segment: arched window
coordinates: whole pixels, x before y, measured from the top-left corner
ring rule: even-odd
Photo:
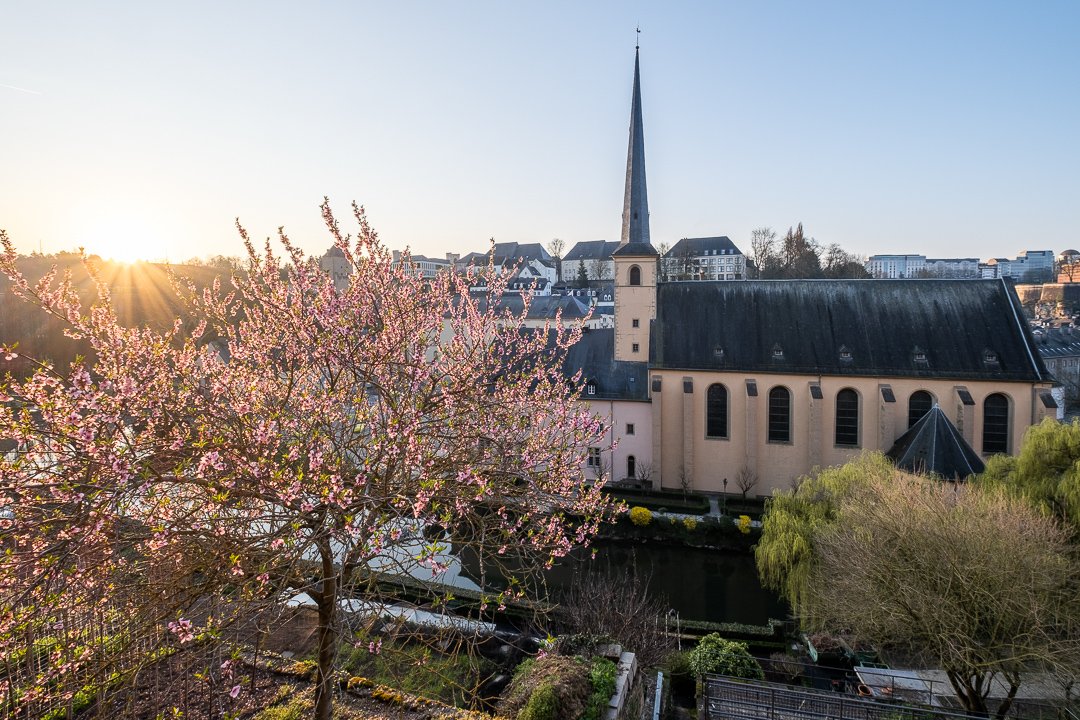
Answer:
[[[933,405],[933,399],[929,392],[921,390],[912,394],[909,399],[908,424],[908,428],[914,426],[924,415],[930,411]]]
[[[629,274],[629,284],[632,286],[637,286],[641,285],[641,272],[640,268],[636,265],[630,267]]]
[[[768,443],[787,443],[791,441],[790,421],[791,417],[791,397],[788,388],[778,386],[771,389],[769,393],[768,420]]]
[[[627,479],[636,479],[636,461],[635,456],[631,455],[627,459],[627,470],[626,475]]]
[[[1006,395],[998,393],[989,395],[984,401],[983,412],[983,454],[1008,453],[1009,425],[1009,401]]]
[[[706,407],[706,438],[728,438],[728,395],[726,387],[721,384],[711,384],[707,390]]]
[[[859,397],[855,390],[847,388],[838,392],[836,397],[835,444],[839,446],[859,446]]]

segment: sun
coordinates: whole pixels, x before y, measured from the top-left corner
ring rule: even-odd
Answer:
[[[156,233],[140,223],[127,219],[100,221],[79,233],[76,239],[78,245],[82,247],[88,255],[97,255],[106,260],[111,260],[127,263],[132,263],[142,260],[156,260],[165,256],[163,243],[156,239]]]

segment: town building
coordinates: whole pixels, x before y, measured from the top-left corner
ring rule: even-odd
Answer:
[[[405,255],[395,249],[392,253],[392,262],[395,269],[405,263],[415,272],[419,273],[426,278],[435,278],[439,273],[452,271],[454,265],[451,255],[445,259],[439,258],[431,258],[421,255]]]
[[[560,280],[568,286],[574,286],[582,284],[582,279],[592,282],[599,281],[609,281],[613,278],[614,264],[611,258],[611,254],[619,245],[618,241],[595,240],[578,242],[562,259],[561,265]]]
[[[980,262],[978,258],[926,258],[923,275],[924,277],[945,279],[949,278],[960,279],[981,277],[979,268]]]
[[[336,246],[331,246],[319,260],[320,269],[332,279],[335,289],[340,291],[348,287],[352,270],[342,250]]]
[[[926,259],[925,255],[903,254],[886,254],[870,256],[867,260],[865,267],[872,278],[897,279],[919,277],[926,269]]]
[[[612,253],[614,288],[614,328],[589,331],[568,353],[566,372],[584,374],[583,400],[610,420],[606,444],[590,449],[585,470],[599,480],[633,480],[663,488],[721,492],[740,474],[757,479],[752,492],[763,495],[787,486],[815,467],[844,463],[865,450],[886,451],[936,405],[978,456],[1017,452],[1025,429],[1058,411],[1052,392],[1055,382],[1042,361],[1012,285],[1004,280],[946,280],[666,281],[659,276],[659,254],[649,239],[639,55],[636,51],[621,242]],[[880,256],[879,277],[907,278],[926,269],[924,256]]]
[[[1053,250],[1029,250],[1020,253],[1015,259],[1003,258],[991,258],[984,263],[980,264],[980,275],[984,278],[1009,278],[1018,282],[1029,283],[1037,283],[1051,281],[1054,277],[1055,260]]]
[[[681,280],[715,281],[722,280],[741,280],[745,278],[746,269],[744,256],[737,246],[726,236],[700,238],[684,238],[677,242],[661,260],[660,272],[662,281]]]

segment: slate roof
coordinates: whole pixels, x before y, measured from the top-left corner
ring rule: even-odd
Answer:
[[[628,243],[621,246],[611,254],[614,256],[652,256],[659,257],[659,253],[651,243],[642,243]]]
[[[985,468],[983,461],[964,439],[960,433],[936,404],[926,414],[900,437],[886,454],[899,467],[908,471],[923,474],[932,473],[948,479],[960,479],[983,472]]]
[[[715,237],[695,238],[684,238],[678,241],[668,253],[668,257],[701,256],[714,251],[718,256],[723,249],[725,255],[741,255],[742,253],[736,245],[726,236],[719,236]]]
[[[614,361],[614,329],[585,330],[579,341],[569,349],[564,365],[564,372],[570,377],[580,369],[585,382],[595,384],[595,395],[583,394],[583,399],[648,400],[647,384],[649,367],[643,362]]]
[[[588,314],[589,306],[573,296],[537,296],[530,299],[529,311],[527,319],[532,320],[554,320],[558,311],[562,310],[562,316],[563,321],[581,320]],[[508,312],[519,316],[524,308],[524,299],[521,295],[514,293],[502,295],[499,299],[497,307],[500,312]],[[483,298],[478,298],[478,307],[485,312],[489,303]]]
[[[504,243],[496,243],[491,251],[479,252],[471,252],[459,259],[457,264],[466,265],[472,264],[479,266],[487,264],[489,255],[493,255],[496,266],[515,264],[523,260],[539,260],[553,267],[553,258],[540,243],[528,243],[506,242]]]
[[[619,241],[615,241],[595,240],[597,241],[584,241],[576,243],[574,246],[562,259],[563,263],[571,262],[586,261],[597,259],[602,260],[608,260],[619,245]]]
[[[1037,352],[1013,287],[1002,280],[832,280],[663,283],[657,289],[657,317],[651,327],[650,364],[655,368],[866,376],[957,378],[1037,382],[1053,381]]]

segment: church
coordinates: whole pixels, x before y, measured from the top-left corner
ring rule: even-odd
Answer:
[[[566,371],[584,373],[583,400],[609,421],[609,443],[589,450],[586,472],[603,481],[633,480],[653,488],[733,493],[752,483],[750,494],[767,495],[816,468],[845,463],[864,450],[889,451],[910,428],[936,406],[977,456],[1017,452],[1025,429],[1057,413],[1051,390],[1055,382],[1042,363],[1013,287],[1004,280],[949,280],[659,281],[657,252],[650,240],[640,82],[640,52],[636,51],[621,238],[614,252],[614,328],[588,330],[567,357]]]

